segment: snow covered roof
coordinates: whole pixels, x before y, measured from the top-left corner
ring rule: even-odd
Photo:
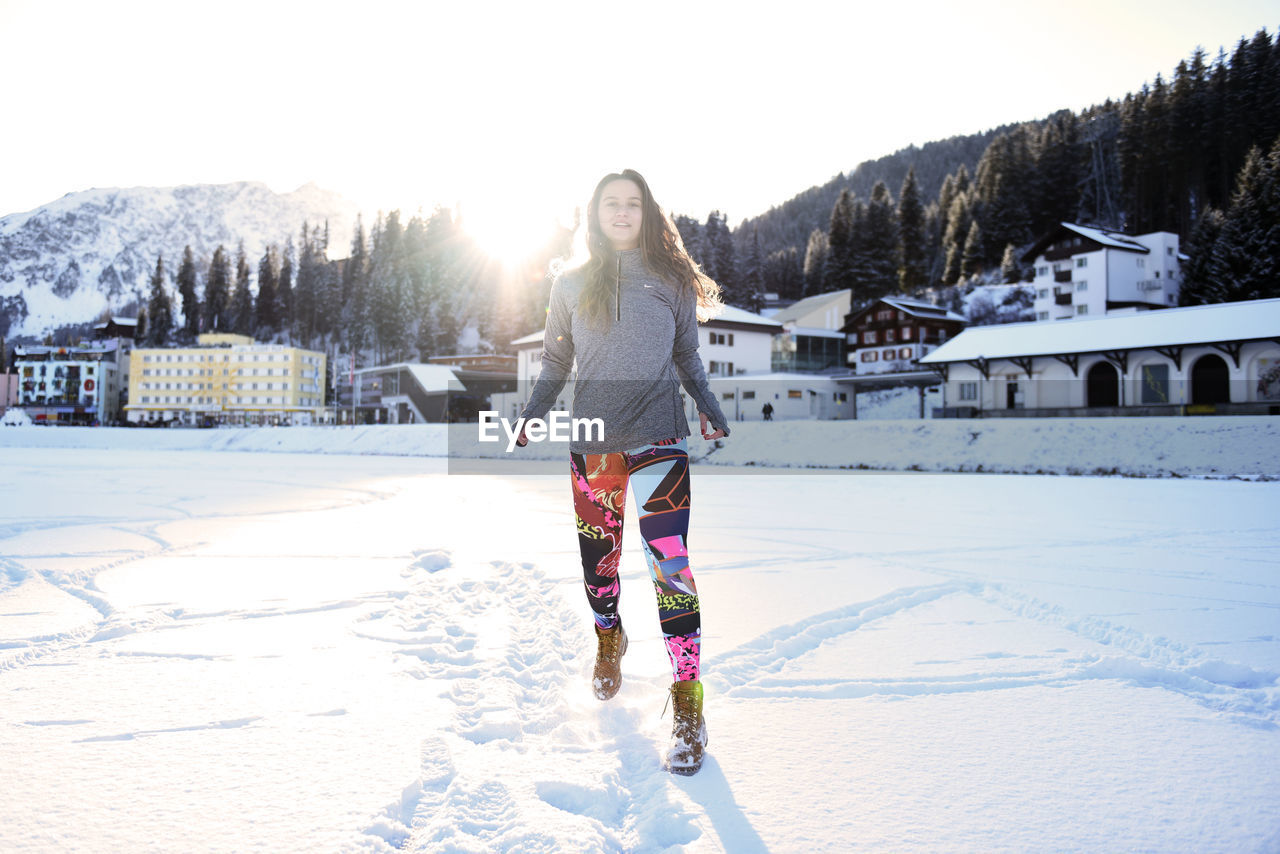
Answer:
[[[920,360],[923,365],[1009,357],[1081,353],[1169,346],[1280,338],[1280,298],[1170,309],[1065,321],[1044,321],[969,328]]]
[[[381,373],[401,369],[407,370],[414,375],[421,387],[428,392],[465,391],[465,386],[457,378],[453,366],[402,362],[388,365],[382,365],[358,369],[356,374],[373,373]]]
[[[786,331],[798,335],[844,339],[846,334],[836,330],[817,327],[787,326]]]
[[[452,367],[443,365],[417,364],[410,363],[405,366],[415,377],[424,390],[428,392],[442,392],[450,390],[465,390],[465,388],[457,378]]]
[[[725,305],[721,313],[707,321],[707,325],[712,325],[718,322],[727,322],[757,325],[766,327],[773,331],[781,329],[782,325],[780,321],[757,314],[729,305]]]
[[[113,316],[110,321],[105,321],[94,325],[94,329],[105,329],[111,323],[121,326],[132,326],[136,327],[138,319],[134,318]]]
[[[820,310],[831,303],[851,299],[851,288],[806,297],[785,307],[776,310],[767,316],[783,322],[795,319],[811,312]]]
[[[516,339],[510,342],[511,346],[517,347],[521,347],[525,345],[540,344],[544,341],[545,329],[544,328]]]
[[[1029,262],[1045,252],[1048,247],[1060,238],[1061,231],[1064,229],[1106,247],[1145,254],[1149,254],[1149,249],[1128,235],[1095,227],[1066,222],[1061,222],[1058,226],[1039,238],[1022,256],[1023,262]]]
[[[716,385],[749,382],[788,382],[793,383],[812,382],[826,382],[845,378],[845,375],[822,374],[810,372],[763,372],[759,373],[736,374],[732,376],[708,376],[708,383]]]
[[[939,306],[925,301],[906,298],[892,297],[884,297],[882,301],[900,310],[913,316],[953,320],[967,322],[965,317],[950,310],[943,306]]]

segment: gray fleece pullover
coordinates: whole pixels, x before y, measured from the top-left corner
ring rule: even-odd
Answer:
[[[682,385],[714,427],[730,433],[724,414],[710,390],[698,350],[696,295],[650,271],[643,263],[640,249],[619,252],[619,298],[610,327],[606,331],[591,325],[576,308],[586,280],[580,271],[568,271],[555,280],[550,295],[541,371],[521,418],[545,418],[572,370],[576,355],[577,375],[573,391],[572,418],[602,419],[604,427],[603,441],[575,439],[570,442],[570,452],[596,454],[628,450],[663,439],[689,437],[690,432],[678,387]]]

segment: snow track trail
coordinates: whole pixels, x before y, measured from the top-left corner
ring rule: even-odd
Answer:
[[[666,795],[671,778],[660,768],[660,746],[652,730],[663,686],[639,681],[608,703],[601,703],[589,692],[589,670],[594,650],[580,613],[563,602],[542,571],[528,563],[495,561],[476,565],[451,565],[443,553],[430,553],[404,571],[411,577],[410,592],[389,609],[370,615],[356,631],[361,637],[381,639],[414,679],[441,680],[442,694],[452,706],[451,724],[421,744],[422,772],[366,831],[399,851],[663,851],[699,838],[698,815]]]

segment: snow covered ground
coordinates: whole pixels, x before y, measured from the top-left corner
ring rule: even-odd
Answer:
[[[696,459],[721,467],[753,466],[771,469],[861,469],[903,471],[1081,474],[1109,474],[1147,477],[1280,478],[1280,418],[1268,416],[1224,416],[1220,417],[1076,418],[814,421],[737,422],[731,425],[732,436],[718,447],[693,437],[689,450]],[[42,448],[251,451],[451,457],[454,462],[478,457],[550,461],[556,473],[567,452],[564,442],[542,442],[509,454],[500,429],[493,432],[502,441],[479,444],[477,424],[344,427],[232,428],[215,430],[0,427],[0,446]],[[907,398],[890,391],[881,402],[890,410]]]
[[[702,773],[686,780],[659,770],[671,717],[661,715],[669,675],[636,532],[627,526],[622,612],[632,639],[619,696],[601,704],[588,689],[592,644],[565,474],[536,475],[537,464],[491,463],[492,474],[451,475],[443,457],[358,454],[424,438],[410,429],[328,432],[331,454],[310,453],[324,431],[176,431],[0,429],[0,767],[0,851],[525,851],[1280,850],[1280,484],[1219,479],[1064,477],[847,471],[763,473],[759,467],[694,465],[691,559],[702,596],[710,752]],[[711,458],[761,440],[743,425]],[[250,453],[230,448],[250,440],[301,453]]]

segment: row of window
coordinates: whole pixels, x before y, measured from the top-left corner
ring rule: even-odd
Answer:
[[[903,327],[899,330],[889,329],[883,330],[884,336],[884,343],[895,343],[899,340],[904,341],[910,341],[913,337],[913,327]],[[879,344],[879,331],[863,331],[862,336],[862,344]],[[945,332],[939,330],[939,338],[945,341]]]
[[[710,344],[716,344],[729,346],[733,346],[734,342],[734,337],[732,333],[724,333],[710,332]]]
[[[862,351],[860,355],[860,360],[865,363],[879,361],[882,357],[885,361],[900,360],[910,360],[913,356],[913,349],[909,347],[903,347],[898,349],[890,348],[885,349],[882,351]]]
[[[219,402],[216,398],[210,397],[189,398],[178,396],[142,396],[140,400],[141,404],[166,404],[170,403],[183,405],[198,404],[212,405]],[[237,400],[230,402],[231,406],[249,404],[278,405],[289,405],[289,397],[255,396],[246,398],[242,397]],[[319,406],[317,398],[303,397],[296,404],[300,406]]]
[[[210,383],[176,383],[144,382],[139,384],[142,390],[213,390],[214,384]],[[249,387],[253,390],[259,390],[259,383],[233,383],[230,387],[239,390]],[[262,383],[264,390],[274,390],[278,384],[275,383]],[[290,382],[278,383],[280,390],[290,390]],[[228,384],[224,383],[221,385],[224,390],[228,388]]]
[[[143,352],[142,356],[143,362],[167,363],[232,361],[232,353],[212,354],[169,353],[161,354]],[[287,362],[291,360],[293,354],[287,353],[256,353],[234,352],[235,361],[246,361]],[[302,363],[311,364],[319,364],[319,356],[300,356]]]
[[[153,369],[145,368],[141,371],[143,376],[215,376],[218,372],[214,369],[183,369],[159,368]],[[260,369],[256,368],[249,369],[239,368],[235,372],[237,376],[256,376],[260,375],[269,376],[289,376],[292,372],[286,368],[275,369],[269,368]],[[223,377],[229,375],[229,369],[223,368],[222,373]]]

